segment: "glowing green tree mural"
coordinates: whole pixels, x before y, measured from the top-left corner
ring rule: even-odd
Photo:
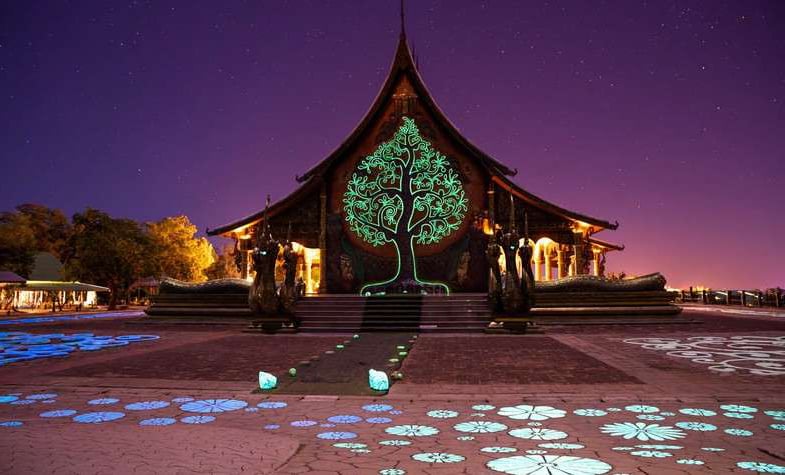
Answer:
[[[442,283],[424,281],[418,278],[415,251],[415,244],[434,244],[458,230],[468,209],[468,202],[459,175],[448,159],[421,136],[413,119],[404,116],[402,124],[390,141],[382,143],[374,152],[360,161],[350,179],[343,200],[347,224],[356,235],[374,247],[393,244],[399,257],[395,276],[386,281],[367,284],[361,289],[361,293],[383,291],[391,285],[409,286],[413,284],[441,286],[449,293],[448,287]]]

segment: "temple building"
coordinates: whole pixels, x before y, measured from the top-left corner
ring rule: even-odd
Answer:
[[[460,134],[437,105],[420,77],[402,29],[392,66],[378,96],[361,122],[329,156],[296,178],[300,185],[288,196],[251,215],[208,230],[208,235],[229,237],[236,241],[237,261],[244,278],[251,278],[250,253],[254,248],[255,234],[266,218],[270,231],[280,241],[288,237],[299,257],[297,277],[303,281],[307,293],[362,293],[409,288],[416,283],[429,292],[487,292],[489,283],[489,268],[486,255],[487,244],[497,232],[515,227],[533,243],[532,266],[536,281],[547,281],[580,274],[603,275],[606,253],[624,248],[594,237],[603,230],[615,230],[619,224],[589,216],[555,205],[521,188],[512,179],[518,172],[484,153]]]

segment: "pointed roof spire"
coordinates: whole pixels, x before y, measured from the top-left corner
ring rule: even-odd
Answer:
[[[400,36],[404,39],[406,35],[405,30],[405,9],[404,0],[400,0]]]

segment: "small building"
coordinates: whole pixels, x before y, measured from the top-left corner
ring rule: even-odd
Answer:
[[[489,240],[498,232],[516,228],[533,242],[532,266],[536,280],[545,281],[581,274],[603,275],[606,254],[624,247],[595,238],[600,231],[615,230],[619,224],[567,209],[528,192],[512,180],[519,172],[486,154],[465,138],[443,113],[424,84],[402,31],[387,79],[364,118],[331,154],[296,178],[299,186],[288,196],[255,213],[208,230],[208,235],[233,238],[242,277],[251,279],[250,254],[255,244],[257,230],[266,218],[272,234],[279,240],[289,235],[300,258],[296,277],[303,279],[308,293],[357,293],[374,286],[399,281],[418,282],[429,288],[440,288],[449,292],[486,292],[490,283],[486,251]]]

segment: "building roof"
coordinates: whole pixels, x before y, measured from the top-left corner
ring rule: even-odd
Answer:
[[[371,106],[363,118],[344,141],[324,159],[296,178],[302,185],[286,197],[271,205],[268,211],[268,217],[273,217],[293,204],[319,186],[318,177],[323,176],[336,161],[345,156],[345,152],[358,143],[366,130],[383,111],[384,107],[392,96],[401,76],[406,75],[419,99],[434,116],[436,124],[452,139],[483,165],[495,182],[529,204],[570,220],[583,222],[594,227],[594,233],[603,229],[616,229],[618,224],[585,215],[562,208],[526,191],[508,178],[517,175],[517,169],[510,168],[486,154],[464,137],[445,115],[435,102],[419,74],[407,43],[405,34],[402,28],[394,59],[385,82]],[[261,210],[232,222],[207,230],[207,235],[221,235],[247,227],[262,220],[265,211]]]
[[[29,277],[29,280],[40,281],[59,281],[63,279],[64,268],[62,263],[52,254],[47,252],[41,252],[36,254],[33,269]]]
[[[26,279],[12,272],[8,271],[0,271],[0,284],[22,284],[26,282]]]
[[[72,282],[56,281],[38,281],[28,280],[24,286],[20,289],[28,291],[84,291],[109,292],[110,288],[95,285],[82,283],[77,281]]]

